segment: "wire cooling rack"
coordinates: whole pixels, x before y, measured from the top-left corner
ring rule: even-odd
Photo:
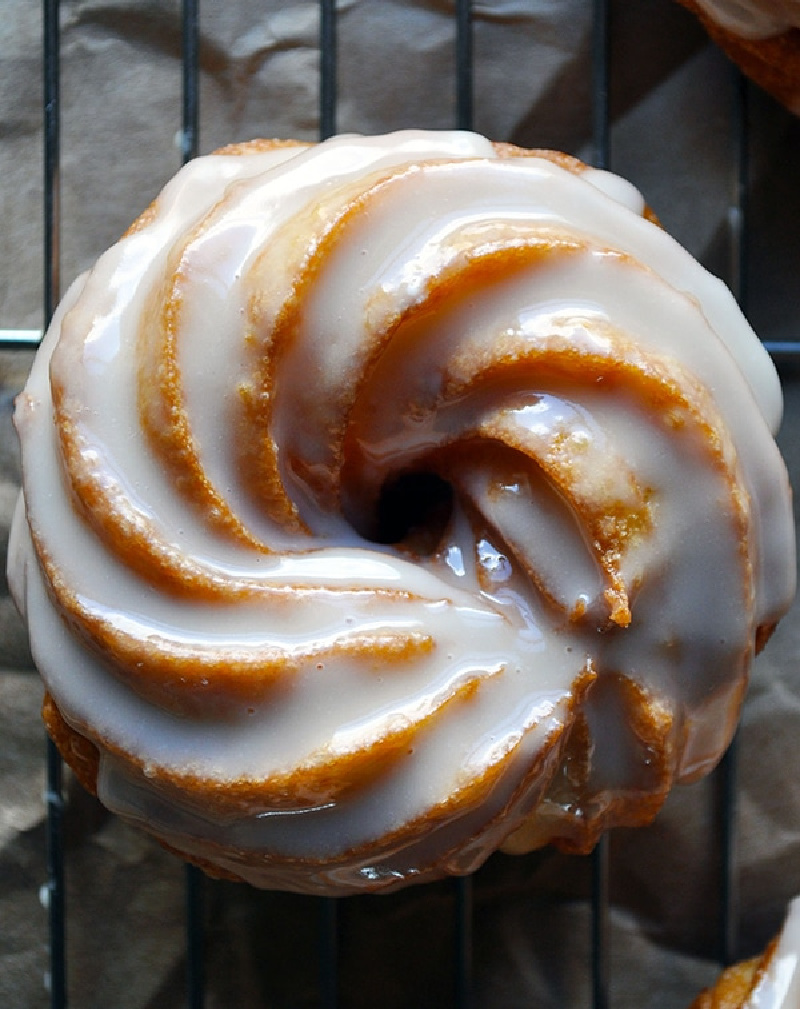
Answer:
[[[53,314],[60,292],[60,7],[59,0],[43,0],[43,30],[44,201],[43,212],[44,257],[43,313],[46,324]],[[47,879],[44,891],[49,916],[50,996],[52,1009],[68,1009],[68,963],[66,939],[64,811],[62,763],[52,743],[47,744]],[[736,747],[735,742],[716,773],[715,826],[719,854],[717,950],[721,964],[731,961],[736,947],[738,917],[736,864]],[[731,71],[731,115],[734,121],[728,232],[729,263],[726,280],[741,302],[745,301],[748,170],[748,85]],[[597,167],[614,167],[609,144],[610,0],[593,0],[593,32],[589,67],[592,117],[592,159]],[[591,856],[590,964],[592,1009],[610,1009],[608,842],[603,839]],[[184,162],[199,153],[199,0],[182,0],[182,128],[180,140]],[[192,1009],[201,1009],[206,1003],[204,903],[204,879],[196,869],[185,867],[185,932],[186,954],[185,1004]],[[462,1009],[473,1006],[473,893],[471,877],[454,880],[452,974],[453,1004]],[[339,901],[319,897],[319,1005],[325,1009],[347,1009],[337,970],[343,940]],[[473,121],[473,12],[470,0],[458,0],[451,5],[455,38],[454,83],[455,128],[471,128]],[[337,131],[337,13],[335,0],[319,0],[320,139]],[[0,349],[23,349],[35,346],[42,334],[28,330],[1,330]],[[800,343],[766,343],[777,360],[800,361]]]

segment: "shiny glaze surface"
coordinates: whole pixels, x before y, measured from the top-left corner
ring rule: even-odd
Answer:
[[[696,0],[699,7],[721,27],[743,38],[756,39],[772,37],[794,28],[800,28],[800,0]]]
[[[726,289],[643,214],[642,197],[624,180],[541,156],[507,156],[473,133],[405,133],[200,158],[181,171],[138,224],[69,290],[54,319],[15,412],[23,449],[24,490],[9,549],[9,575],[46,687],[69,725],[100,749],[98,790],[103,802],[184,852],[259,885],[328,893],[391,887],[473,869],[500,845],[519,852],[551,840],[585,849],[608,824],[650,820],[674,780],[689,780],[714,766],[733,733],[758,630],[777,621],[794,590],[793,526],[785,472],[772,437],[782,408],[775,370]],[[388,542],[383,507],[393,486],[401,531]]]
[[[777,943],[762,974],[742,1009],[793,1009],[800,1004],[800,899],[796,898],[790,904],[784,924],[778,937]]]

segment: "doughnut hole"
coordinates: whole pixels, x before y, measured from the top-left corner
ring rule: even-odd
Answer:
[[[372,527],[367,533],[367,538],[381,544],[401,546],[423,556],[429,556],[436,551],[450,522],[453,509],[453,490],[449,483],[433,472],[405,472],[387,479],[382,486],[378,498]]]

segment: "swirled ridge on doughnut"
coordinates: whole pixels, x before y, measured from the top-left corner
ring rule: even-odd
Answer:
[[[408,132],[373,138],[341,137],[316,146],[259,141],[198,159],[180,172],[127,234],[73,285],[55,315],[15,413],[23,450],[24,489],[12,531],[8,573],[45,683],[47,727],[83,783],[112,808],[207,870],[263,886],[326,893],[389,889],[475,868],[496,848],[520,852],[550,842],[586,851],[607,826],[649,822],[675,781],[690,780],[715,765],[733,733],[753,654],[784,611],[794,591],[793,526],[785,471],[772,436],[782,411],[777,376],[729,293],[661,230],[631,185],[562,155],[494,145],[475,134]]]

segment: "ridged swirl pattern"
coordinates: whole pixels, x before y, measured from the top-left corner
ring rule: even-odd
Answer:
[[[112,808],[206,868],[263,886],[329,893],[388,888],[474,869],[498,846],[520,852],[549,842],[586,851],[608,825],[649,822],[675,781],[692,779],[715,765],[733,733],[753,653],[791,600],[794,576],[793,529],[785,470],[772,437],[782,409],[776,372],[729,294],[657,225],[630,184],[561,155],[506,148],[469,133],[406,132],[375,138],[343,137],[315,146],[258,141],[196,160],[179,173],[127,234],[72,286],[54,318],[15,413],[23,449],[24,489],[11,538],[9,574],[47,690],[47,722],[79,776]]]

